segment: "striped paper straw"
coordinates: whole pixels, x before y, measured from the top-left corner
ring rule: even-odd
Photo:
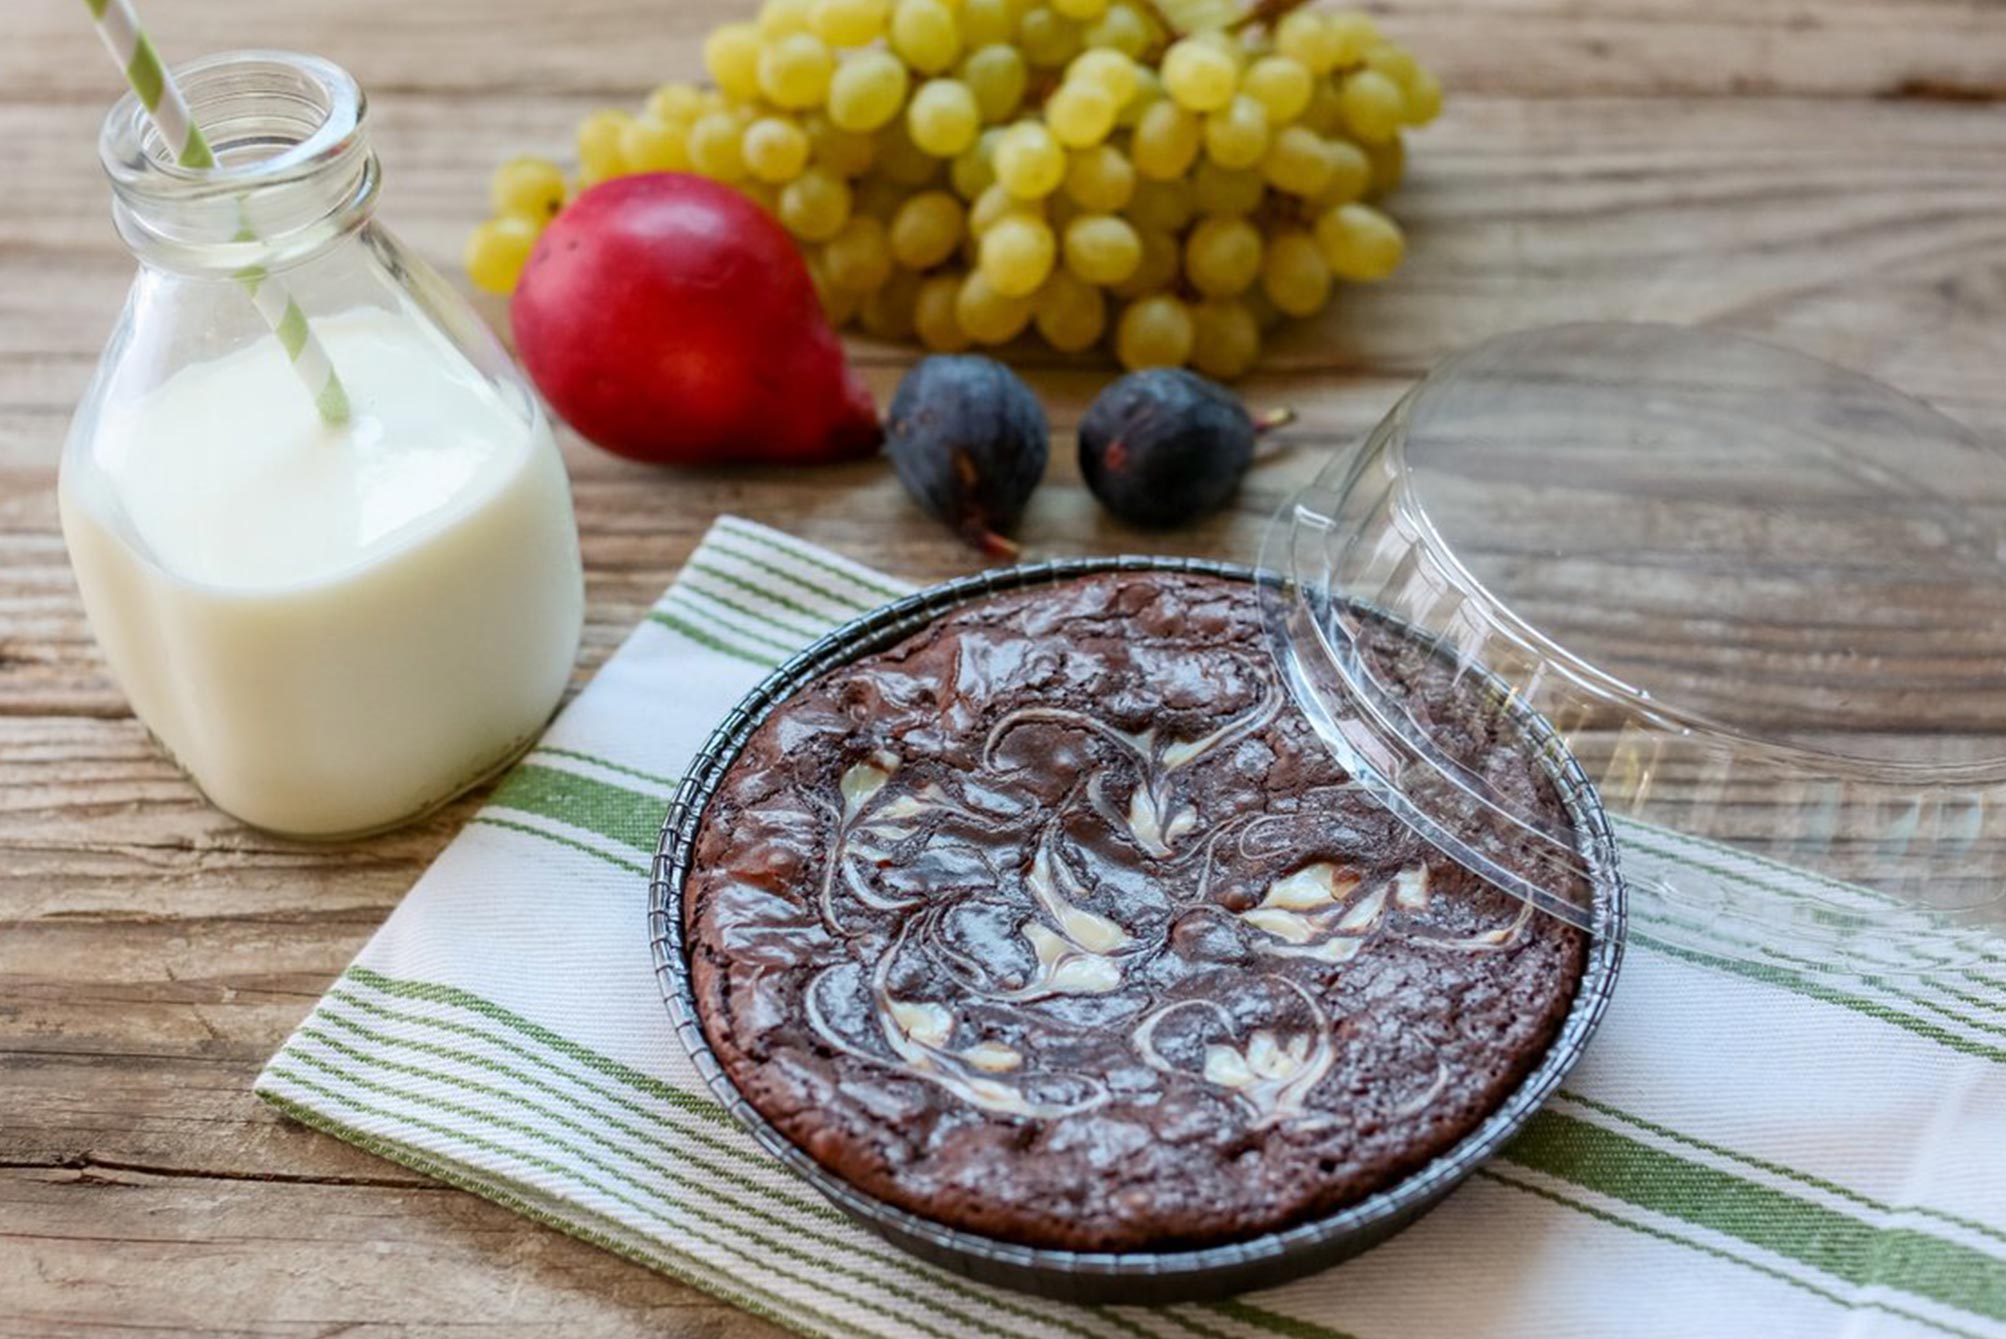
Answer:
[[[191,115],[185,99],[142,27],[129,0],[84,0],[105,46],[125,74],[128,83],[181,166],[192,168],[215,167],[213,151]],[[259,267],[250,267],[237,275],[257,310],[278,338],[292,366],[308,389],[322,418],[331,425],[345,422],[351,412],[346,392],[320,341],[312,331],[302,309],[282,284]],[[255,236],[246,227],[237,240],[250,240]]]

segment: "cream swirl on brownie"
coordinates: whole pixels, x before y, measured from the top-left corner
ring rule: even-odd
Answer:
[[[755,732],[707,808],[686,901],[694,989],[712,1047],[748,1101],[820,1162],[872,1195],[952,1226],[1029,1244],[1087,1249],[1177,1248],[1250,1236],[1350,1202],[1414,1169],[1479,1123],[1539,1057],[1569,1006],[1583,961],[1583,937],[1484,884],[1423,844],[1351,783],[1285,695],[1265,654],[1250,587],[1214,578],[1156,572],[1100,576],[963,606],[900,646],[833,672],[785,702]],[[1483,708],[1424,658],[1413,683],[1435,714],[1462,713],[1474,752],[1491,739]],[[1564,812],[1532,759],[1484,757],[1472,761],[1537,813]]]

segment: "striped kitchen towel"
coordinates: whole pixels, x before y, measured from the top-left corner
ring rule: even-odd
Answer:
[[[1657,942],[1641,922],[1606,1024],[1568,1086],[1517,1142],[1424,1221],[1365,1257],[1288,1287],[1224,1302],[1156,1308],[1090,1308],[1051,1303],[970,1283],[910,1259],[849,1223],[762,1152],[718,1107],[679,1049],[657,992],[645,915],[650,855],[678,772],[724,712],[770,668],[833,624],[906,591],[904,585],[775,531],[726,517],[713,528],[661,602],[431,868],[264,1071],[256,1091],[287,1115],[665,1272],[805,1334],[979,1339],[983,1336],[1428,1339],[1432,1336],[1731,1336],[1825,1339],[1936,1335],[2006,1337],[2006,950],[1932,985],[1866,979],[1840,986],[1780,959],[1751,964]],[[1626,859],[1704,858],[1788,896],[1788,874],[1720,851],[1665,847],[1665,833],[1625,829]]]

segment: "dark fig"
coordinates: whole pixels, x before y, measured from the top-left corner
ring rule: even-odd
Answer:
[[[1002,363],[977,355],[927,357],[906,374],[892,402],[885,426],[887,451],[903,484],[926,512],[947,524],[973,546],[993,556],[1014,557],[1018,547],[1005,536],[1016,527],[1047,465],[1050,436],[1044,411],[1029,387]]]
[[[1116,516],[1140,527],[1167,527],[1194,520],[1217,510],[1233,495],[1254,457],[1258,434],[1288,419],[1284,416],[1256,423],[1234,395],[1216,383],[1182,369],[1152,369],[1126,375],[1104,389],[1081,420],[1078,436],[1080,470],[1090,490]]]

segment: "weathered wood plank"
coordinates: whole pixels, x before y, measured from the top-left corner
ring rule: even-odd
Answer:
[[[1749,0],[1599,0],[1591,6],[1559,0],[1371,0],[1387,32],[1421,50],[1455,88],[1547,99],[1599,92],[1752,95],[1803,93],[1865,97],[2000,97],[2006,86],[1998,9],[1982,0]],[[700,38],[719,17],[753,10],[751,0],[639,5],[630,0],[578,0],[564,5],[412,9],[396,0],[303,0],[255,13],[183,0],[148,6],[170,60],[209,50],[251,45],[309,49],[339,60],[376,90],[443,89],[486,107],[517,93],[638,93],[664,79],[698,77]],[[20,76],[4,85],[10,101],[90,100],[99,58],[61,0],[16,0],[9,47]]]
[[[505,1209],[430,1182],[321,1181],[156,1174],[88,1164],[80,1167],[0,1169],[0,1336],[125,1333],[266,1336],[374,1335],[623,1336],[768,1336],[780,1332],[676,1282],[558,1233],[533,1228]]]
[[[755,1335],[766,1328],[682,1286],[270,1115],[247,1092],[257,1068],[477,801],[395,835],[340,847],[302,846],[248,832],[211,811],[151,745],[105,674],[75,600],[50,492],[61,437],[126,288],[132,265],[115,241],[91,144],[115,84],[72,0],[15,0],[0,47],[0,124],[17,159],[0,204],[0,1336],[78,1333],[401,1334]],[[1107,368],[1029,356],[1060,435],[1024,535],[1030,555],[1145,550],[1247,556],[1270,509],[1442,353],[1492,333],[1555,320],[1616,317],[1714,322],[1778,338],[1885,376],[1990,432],[2006,423],[2006,14],[1988,0],[1377,0],[1369,6],[1445,76],[1451,110],[1416,146],[1414,177],[1397,210],[1413,231],[1413,263],[1388,287],[1350,293],[1324,322],[1279,337],[1248,398],[1298,408],[1297,450],[1261,465],[1231,511],[1193,530],[1152,537],[1109,522],[1080,487],[1067,434]],[[246,43],[317,50],[349,66],[368,87],[388,182],[383,215],[418,252],[450,271],[494,160],[524,149],[562,154],[581,114],[695,72],[701,32],[752,0],[409,3],[405,0],[300,0],[265,8],[150,0],[148,13],[171,57]],[[882,465],[787,473],[656,471],[568,442],[591,598],[581,683],[669,581],[716,512],[737,511],[916,579],[958,574],[979,561],[914,512]],[[881,396],[912,355],[861,341],[852,348]]]

